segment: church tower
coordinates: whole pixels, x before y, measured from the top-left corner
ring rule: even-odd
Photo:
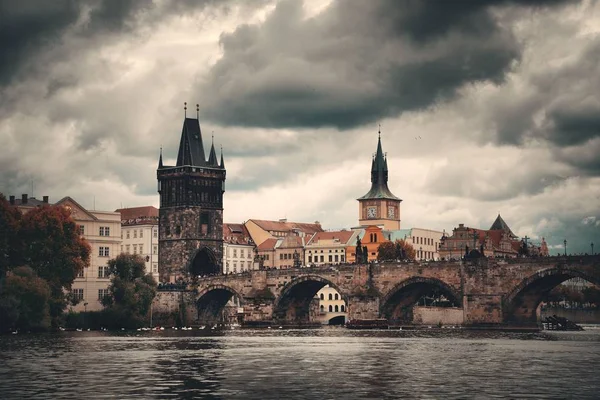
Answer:
[[[157,172],[158,190],[160,198],[159,221],[159,273],[161,282],[173,282],[180,278],[217,274],[222,271],[223,248],[223,197],[226,176],[222,148],[220,163],[218,162],[213,142],[211,146],[208,160],[206,160],[198,117],[194,119],[185,117],[183,124],[176,166],[163,165],[161,150]]]
[[[363,196],[357,199],[359,203],[359,224],[362,226],[370,226],[374,225],[382,227],[385,230],[396,230],[400,229],[400,204],[402,200],[393,195],[390,191],[387,184],[388,180],[388,175],[387,156],[382,152],[381,135],[379,131],[377,150],[372,160],[371,177],[371,188],[369,192]]]

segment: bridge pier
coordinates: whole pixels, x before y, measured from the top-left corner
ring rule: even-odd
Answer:
[[[379,319],[380,300],[379,297],[361,296],[349,296],[347,305],[348,319],[349,321],[356,320],[370,320]]]

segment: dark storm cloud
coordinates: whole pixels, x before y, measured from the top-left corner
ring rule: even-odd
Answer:
[[[262,25],[243,25],[231,34],[223,34],[221,41],[224,54],[197,89],[197,93],[210,93],[202,107],[211,119],[223,124],[271,127],[309,127],[332,126],[345,129],[408,111],[427,108],[439,101],[454,97],[459,89],[468,83],[481,81],[502,82],[513,61],[520,59],[520,46],[510,30],[497,21],[490,6],[514,5],[543,6],[564,3],[560,1],[409,1],[336,1],[322,13],[305,20],[300,1],[282,1]]]
[[[26,73],[22,68],[25,61],[41,47],[58,40],[64,31],[78,19],[81,11],[80,2],[72,0],[43,1],[35,0],[0,0],[0,86],[8,84],[15,75]]]
[[[162,19],[177,14],[200,10],[212,6],[226,12],[232,4],[231,0],[166,0],[162,1],[152,0],[0,0],[0,88],[8,85],[16,79],[23,79],[44,67],[36,64],[37,57],[41,51],[51,49],[59,44],[66,32],[70,29],[72,35],[90,38],[108,33],[115,34],[133,31],[141,23],[155,24]],[[264,4],[266,0],[262,0],[257,4]]]
[[[531,76],[526,83],[532,87],[531,95],[511,99],[510,105],[495,115],[497,126],[497,143],[520,144],[528,137],[543,139],[558,147],[578,146],[600,137],[600,38],[593,38],[579,54],[575,53],[577,59],[565,63],[559,67],[545,69]],[[536,113],[543,115],[538,125],[534,119]],[[494,114],[499,110],[494,109]]]

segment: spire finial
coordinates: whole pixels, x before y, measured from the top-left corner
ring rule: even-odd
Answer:
[[[196,106],[197,116],[198,121],[199,119],[199,105],[197,102]]]
[[[214,131],[211,131],[212,143],[214,146]]]
[[[379,127],[378,132],[378,136],[380,140],[381,137],[381,125],[379,122],[378,127]]]
[[[188,118],[187,117],[187,102],[184,102],[184,117]]]

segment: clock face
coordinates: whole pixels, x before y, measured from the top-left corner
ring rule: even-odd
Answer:
[[[368,207],[367,210],[367,218],[376,218],[376,211],[377,211],[376,207]]]
[[[388,218],[392,219],[395,218],[395,209],[393,207],[389,207],[391,208],[388,208]]]

